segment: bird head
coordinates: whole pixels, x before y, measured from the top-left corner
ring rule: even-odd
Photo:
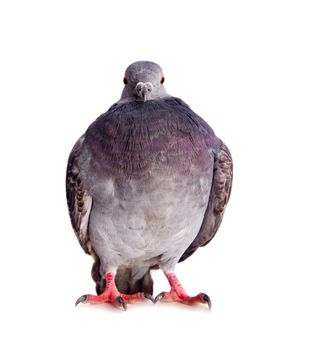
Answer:
[[[121,99],[145,101],[154,99],[161,98],[168,96],[165,89],[163,85],[164,81],[163,73],[161,67],[157,64],[153,62],[147,61],[139,61],[130,65],[126,70],[125,75],[123,81],[125,85],[122,94]]]

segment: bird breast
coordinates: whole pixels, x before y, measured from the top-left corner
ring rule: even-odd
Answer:
[[[182,254],[198,233],[201,225],[208,201],[212,180],[210,174],[194,174],[193,170],[188,177],[178,174],[170,176],[156,176],[148,174],[142,178],[126,178],[122,176],[112,177],[100,181],[93,188],[93,206],[90,219],[90,235],[98,254],[102,256],[110,256],[113,252],[117,252],[117,265],[133,260],[149,260],[157,256],[172,257]]]

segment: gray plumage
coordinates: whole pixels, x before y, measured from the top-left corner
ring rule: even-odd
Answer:
[[[116,281],[119,290],[124,293],[131,294],[139,291],[152,294],[153,284],[150,274],[150,268],[159,267],[164,271],[173,271],[177,263],[186,259],[200,247],[205,245],[213,238],[219,227],[230,195],[232,180],[232,160],[229,150],[208,125],[181,100],[167,94],[163,85],[164,78],[160,67],[154,63],[141,61],[129,66],[126,72],[125,85],[121,99],[95,121],[75,144],[68,161],[66,186],[68,207],[73,228],[84,251],[94,257],[95,261],[92,272],[99,294],[105,289],[104,274],[109,271],[117,272]]]

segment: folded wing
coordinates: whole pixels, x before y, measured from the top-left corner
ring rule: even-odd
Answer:
[[[215,235],[222,221],[225,209],[229,199],[231,191],[233,174],[233,165],[231,155],[226,145],[222,142],[220,149],[215,155],[213,173],[213,180],[208,205],[204,217],[202,225],[198,234],[194,240],[186,250],[179,261],[183,261],[195,252],[199,247],[204,246],[211,241],[211,240]]]
[[[91,248],[89,242],[89,234],[88,230],[89,218],[92,205],[92,198],[84,188],[82,181],[77,159],[78,159],[84,139],[84,134],[75,144],[70,154],[68,161],[66,180],[66,191],[67,201],[71,222],[76,235],[82,248],[87,254],[91,254]]]

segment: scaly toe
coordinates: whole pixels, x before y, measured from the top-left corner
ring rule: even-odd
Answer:
[[[164,302],[175,302],[182,303],[188,305],[194,305],[202,303],[203,304],[208,304],[209,310],[211,307],[211,302],[210,298],[207,294],[203,293],[199,293],[198,295],[192,297],[182,293],[180,294],[173,290],[174,291],[166,292],[162,292],[155,297],[154,302],[155,304],[159,301]]]

